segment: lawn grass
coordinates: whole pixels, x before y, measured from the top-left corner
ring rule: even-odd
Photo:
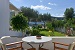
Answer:
[[[54,33],[51,31],[40,31],[40,35],[41,34],[45,36],[65,36],[65,34],[60,32],[54,31]]]
[[[57,36],[65,36],[65,34],[60,32],[54,32],[54,35]]]

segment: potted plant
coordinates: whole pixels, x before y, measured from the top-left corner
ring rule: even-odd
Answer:
[[[41,39],[41,35],[36,35],[36,39]]]
[[[28,26],[28,21],[26,17],[22,15],[24,14],[21,13],[15,16],[11,19],[11,25],[13,29],[13,30],[18,31],[22,31],[20,32],[24,33],[26,29]],[[23,36],[23,34],[21,35]]]

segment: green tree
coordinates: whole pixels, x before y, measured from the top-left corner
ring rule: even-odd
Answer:
[[[38,29],[34,28],[32,31],[31,35],[34,36],[40,35],[39,31],[40,32]]]
[[[47,22],[46,24],[47,28],[53,32],[52,35],[53,37],[54,33],[54,27],[53,27],[51,22]]]
[[[48,29],[52,29],[52,23],[51,22],[47,22],[46,25]]]
[[[41,21],[43,21],[43,15],[41,14],[38,15],[38,20]]]
[[[13,29],[14,30],[18,31],[22,31],[22,34],[24,32],[28,25],[27,21],[28,21],[26,17],[24,16],[22,15],[24,14],[19,14],[15,16],[11,19],[11,25]]]
[[[39,17],[38,18],[42,21],[51,21],[51,14],[49,13],[45,13],[43,14],[39,14]]]
[[[44,29],[46,24],[45,23],[47,21],[51,21],[51,17],[50,13],[45,13],[43,14],[39,14],[38,20],[39,18],[39,20],[44,22],[44,27]]]
[[[69,28],[72,27],[74,24],[74,19],[71,19],[67,20],[67,21],[64,26],[67,28],[68,26]]]
[[[65,19],[68,20],[69,20],[70,17],[72,19],[74,16],[74,9],[72,8],[66,8],[65,12],[64,13]]]
[[[43,16],[43,21],[51,21],[51,17],[50,13],[44,13]]]
[[[21,9],[21,13],[24,13],[22,14],[28,18],[28,20],[29,20],[33,18],[38,18],[38,16],[39,12],[33,9],[26,7],[23,6],[19,9]]]

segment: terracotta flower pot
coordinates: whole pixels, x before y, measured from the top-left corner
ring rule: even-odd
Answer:
[[[37,34],[36,39],[41,39],[41,37],[42,36],[38,35]]]

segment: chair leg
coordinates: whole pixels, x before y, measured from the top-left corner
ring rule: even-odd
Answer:
[[[21,49],[22,50],[24,50],[23,46]]]
[[[44,48],[43,48],[39,48],[39,50],[49,50]]]
[[[54,44],[54,50],[55,50],[55,42]]]
[[[26,49],[29,50],[37,50],[34,48],[28,48],[30,49]]]
[[[23,50],[22,43],[21,44],[21,50]]]

